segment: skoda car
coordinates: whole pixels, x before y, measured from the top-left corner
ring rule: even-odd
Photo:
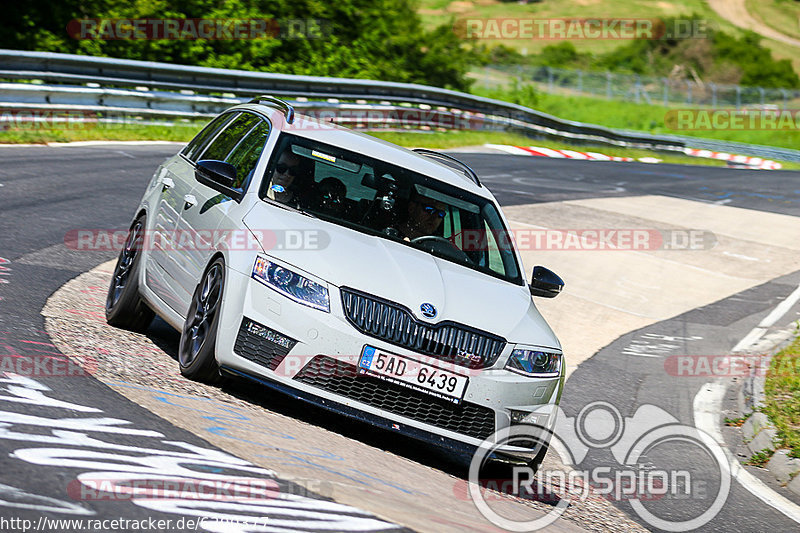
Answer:
[[[223,375],[247,378],[321,407],[454,450],[471,451],[496,431],[519,423],[551,424],[563,388],[565,365],[559,341],[538,311],[530,296],[553,297],[561,291],[564,282],[545,267],[535,267],[529,283],[498,202],[469,167],[447,155],[427,150],[411,151],[348,129],[295,114],[288,103],[265,95],[221,113],[178,153],[159,166],[141,199],[115,269],[106,302],[106,318],[111,325],[136,330],[146,329],[156,313],[180,332],[179,371],[190,379],[213,383]]]

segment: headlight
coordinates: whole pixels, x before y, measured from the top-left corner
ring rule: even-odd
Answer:
[[[540,377],[556,377],[559,375],[561,368],[562,355],[557,353],[523,349],[514,349],[507,363],[505,368],[522,374]]]
[[[293,300],[304,305],[329,312],[329,295],[327,286],[315,282],[285,267],[279,265],[259,256],[256,260],[252,274],[253,278]]]

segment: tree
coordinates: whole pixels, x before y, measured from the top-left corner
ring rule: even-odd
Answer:
[[[40,0],[30,0],[16,3],[0,22],[0,47],[16,49],[52,51],[193,65],[312,75],[350,77],[425,83],[463,90],[468,89],[470,82],[465,76],[474,58],[448,26],[425,32],[410,0],[339,0],[333,3],[314,0],[135,0],[66,0],[53,4]],[[66,30],[70,19],[271,19],[284,29],[312,21],[321,21],[323,34],[309,37],[282,34],[258,39],[88,40],[71,39]]]

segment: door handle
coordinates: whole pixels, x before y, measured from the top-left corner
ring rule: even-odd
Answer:
[[[184,196],[184,210],[188,209],[195,205],[196,205],[197,201],[195,197],[195,196],[188,194]]]
[[[166,190],[171,188],[174,187],[174,182],[171,178],[167,177],[163,178],[161,182],[162,186],[162,192],[166,191]]]

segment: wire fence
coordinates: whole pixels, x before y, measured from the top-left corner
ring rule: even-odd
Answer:
[[[515,81],[521,84],[532,83],[537,89],[548,93],[580,95],[667,106],[692,105],[712,108],[759,109],[796,109],[800,104],[800,90],[767,88],[713,83],[690,79],[678,79],[663,77],[652,77],[605,72],[576,70],[547,67],[496,65],[485,67],[472,73],[478,85],[487,88],[511,87]]]

